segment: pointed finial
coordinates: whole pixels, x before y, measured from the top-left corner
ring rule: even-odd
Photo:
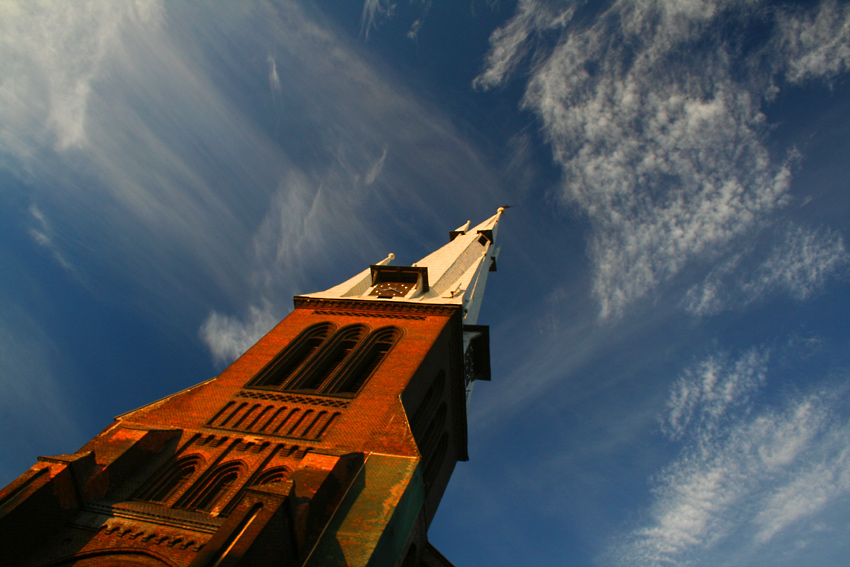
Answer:
[[[375,265],[386,265],[390,263],[391,261],[395,259],[395,257],[394,253],[389,253],[387,257],[379,262]]]

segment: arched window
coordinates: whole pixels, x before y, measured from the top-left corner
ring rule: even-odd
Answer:
[[[223,497],[236,483],[242,470],[242,465],[238,463],[228,463],[217,468],[209,474],[181,498],[175,507],[207,512],[212,511]]]
[[[334,327],[331,323],[319,323],[306,329],[295,339],[262,370],[252,382],[250,386],[273,387],[280,387],[295,374],[297,370],[303,366],[327,339],[330,335]]]
[[[445,425],[447,413],[447,406],[445,401],[440,404],[436,413],[431,420],[422,438],[420,449],[420,454],[426,457],[432,453],[438,436],[445,429]]]
[[[289,468],[281,466],[283,467],[275,467],[262,472],[256,479],[253,484],[253,486],[262,486],[279,484],[286,480],[289,475]]]
[[[443,433],[433,454],[429,458],[425,466],[424,477],[426,488],[430,487],[437,475],[443,462],[447,451],[448,443],[448,433]]]
[[[292,383],[284,386],[286,391],[309,393],[318,393],[323,386],[355,349],[366,333],[366,327],[362,325],[353,325],[342,329],[336,333],[323,351],[319,353],[316,363],[309,368],[305,368],[300,376],[296,376]]]
[[[411,423],[415,438],[420,439],[424,434],[428,416],[432,414],[441,400],[444,388],[446,374],[444,370],[440,370],[434,379],[424,397],[415,412]]]
[[[326,387],[327,393],[348,396],[356,395],[371,375],[384,359],[389,351],[398,339],[400,332],[396,327],[386,327],[373,332],[366,341],[365,345],[354,361],[350,368],[340,373],[338,378],[330,382]]]
[[[201,461],[199,457],[185,457],[172,463],[160,474],[155,477],[141,492],[139,496],[140,499],[163,503],[169,500],[191,477],[197,470]]]

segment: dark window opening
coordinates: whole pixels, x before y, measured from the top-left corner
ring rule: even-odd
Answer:
[[[285,481],[289,474],[289,470],[285,467],[277,467],[265,471],[259,475],[253,485],[258,486],[272,485],[281,483]]]
[[[140,496],[141,499],[162,503],[168,500],[187,482],[196,471],[199,465],[200,460],[196,457],[189,457],[191,458],[182,459],[169,466],[163,474],[157,476],[142,492]]]
[[[434,481],[442,465],[447,451],[448,443],[448,433],[443,433],[439,440],[437,447],[434,452],[429,458],[427,464],[425,465],[424,478],[426,488],[429,488]]]
[[[292,391],[315,391],[334,373],[355,348],[363,334],[360,328],[351,330],[337,342],[333,346],[331,351],[318,367],[314,369],[297,384],[288,389]]]
[[[241,467],[237,465],[225,465],[212,473],[201,486],[187,494],[177,503],[176,507],[206,512],[212,511],[221,499],[232,487],[238,479]]]
[[[351,369],[343,374],[335,384],[328,385],[328,393],[352,396],[356,395],[382,362],[398,338],[399,332],[393,328],[384,328],[373,333],[367,341],[362,353],[355,361]]]
[[[439,433],[445,429],[445,425],[447,413],[447,404],[443,402],[436,413],[431,420],[425,433],[422,438],[420,449],[420,454],[424,456],[431,455]]]
[[[427,422],[427,417],[433,413],[440,401],[443,392],[445,381],[445,370],[440,370],[416,410],[413,417],[412,424],[413,431],[417,439],[421,439],[423,432]]]
[[[329,336],[334,326],[329,323],[322,323],[310,327],[304,331],[293,341],[261,371],[252,383],[253,386],[277,387],[284,385],[319,349]]]

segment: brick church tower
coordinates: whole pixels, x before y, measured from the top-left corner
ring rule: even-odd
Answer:
[[[44,457],[0,493],[0,566],[193,566],[438,566],[451,564],[429,544],[426,534],[457,461],[467,459],[467,404],[474,380],[490,380],[488,328],[476,324],[489,270],[493,272],[499,249],[494,246],[501,210],[471,230],[468,223],[452,233],[450,242],[412,266],[390,266],[393,255],[328,291],[294,297],[295,310],[219,376],[118,417],[106,429],[74,454]]]

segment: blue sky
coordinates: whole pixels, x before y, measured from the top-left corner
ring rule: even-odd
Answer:
[[[72,452],[123,412],[215,375],[291,309],[291,296],[328,288],[394,251],[400,263],[412,263],[445,242],[448,231],[470,219],[477,223],[506,203],[499,270],[490,280],[480,322],[491,325],[493,382],[477,386],[470,411],[470,462],[459,464],[429,537],[457,565],[839,565],[850,550],[850,351],[847,236],[850,232],[850,131],[850,4],[844,1],[772,2],[735,0],[487,1],[246,2],[29,1],[0,4],[0,422],[5,450],[0,458],[0,483],[8,483],[42,455]]]

